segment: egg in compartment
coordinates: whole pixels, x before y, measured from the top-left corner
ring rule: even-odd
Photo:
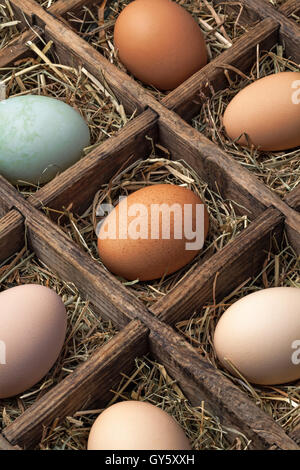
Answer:
[[[116,21],[114,32],[114,41],[120,60],[133,75],[146,84],[151,85],[161,90],[171,90],[175,88],[207,64],[207,50],[204,37],[199,26],[191,14],[178,4],[170,0],[135,0],[125,7]]]
[[[300,72],[281,72],[261,78],[249,85],[239,92],[232,100],[227,107],[223,118],[223,122],[227,135],[241,145],[250,147],[252,145],[263,151],[278,151],[291,149],[300,145]]]
[[[90,135],[88,126],[79,113],[71,106],[60,100],[48,96],[30,95],[16,96],[0,101],[0,173],[15,185],[20,181],[33,184],[46,183],[59,173],[63,171],[80,159],[84,148],[90,145]]]
[[[135,191],[117,205],[104,220],[100,228],[98,239],[98,249],[101,260],[110,271],[126,279],[143,281],[157,279],[175,272],[190,262],[201,250],[208,232],[209,220],[207,209],[197,194],[189,189],[180,186],[169,184],[155,184]]]
[[[64,343],[67,325],[67,319],[65,307],[61,299],[54,291],[49,288],[35,284],[18,285],[0,293],[0,399],[15,396],[27,390],[40,381],[53,366],[59,355]]]
[[[275,287],[257,291],[242,298],[229,307],[221,317],[216,327],[214,337],[214,345],[217,356],[223,366],[235,376],[241,375],[251,383],[263,385],[271,385],[292,382],[300,379],[300,289],[293,287]]]
[[[174,419],[167,413],[159,408],[147,402],[135,401],[124,401],[115,404],[109,407],[98,416],[91,429],[88,441],[88,450],[190,450],[191,446],[184,432]]]

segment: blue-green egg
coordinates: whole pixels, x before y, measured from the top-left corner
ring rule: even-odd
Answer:
[[[81,158],[84,148],[90,145],[90,135],[88,125],[76,110],[62,101],[49,97],[33,95],[22,96],[9,98],[0,102],[0,173],[13,184],[20,182],[26,182],[35,184],[48,182],[59,173],[65,170]]]

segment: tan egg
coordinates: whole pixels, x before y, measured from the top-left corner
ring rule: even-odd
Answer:
[[[284,150],[300,146],[300,72],[282,72],[259,79],[239,92],[233,99],[228,106],[224,114],[223,123],[227,134],[233,140],[244,146],[253,145],[264,151],[277,151]]]
[[[116,22],[114,32],[114,42],[121,61],[134,76],[143,82],[162,90],[172,90],[204,66],[207,62],[207,51],[204,37],[199,26],[190,13],[176,3],[169,0],[136,0],[124,8]]]
[[[102,261],[111,272],[129,280],[152,280],[174,272],[186,265],[199,253],[207,236],[209,223],[207,210],[198,196],[190,190],[179,186],[167,184],[157,184],[159,185],[148,186],[133,193],[121,201],[104,221],[101,227],[98,239],[98,250]]]
[[[0,293],[0,398],[7,398],[24,392],[42,379],[54,364],[61,350],[65,339],[67,319],[64,304],[58,295],[52,290],[44,286],[29,284],[11,288]]]
[[[250,382],[263,385],[268,385],[286,383],[300,379],[300,289],[288,287],[279,287],[262,290],[251,294],[239,300],[226,310],[218,322],[214,336],[214,344],[217,356],[224,367],[228,369],[233,375],[237,375],[226,360],[230,361],[239,372]]]
[[[124,401],[112,405],[99,415],[92,427],[90,432],[87,446],[88,450],[190,450],[191,448],[188,440],[184,432],[174,419],[168,414],[154,405],[145,402],[135,401]]]

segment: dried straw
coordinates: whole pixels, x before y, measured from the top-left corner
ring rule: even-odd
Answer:
[[[94,351],[116,334],[116,330],[110,321],[105,321],[94,314],[88,302],[81,298],[74,284],[60,280],[47,266],[38,260],[34,254],[30,252],[24,247],[20,252],[8,259],[0,265],[0,280],[1,290],[29,283],[43,285],[52,289],[61,297],[66,307],[68,322],[65,344],[56,363],[45,377],[37,384],[19,396],[0,400],[0,430],[9,424],[31,405],[65,377],[74,371],[76,367],[86,361]]]
[[[105,88],[96,78],[83,67],[75,68],[61,64],[52,52],[52,44],[51,40],[42,50],[30,41],[26,44],[32,49],[32,57],[21,59],[12,66],[0,69],[0,87],[4,92],[2,98],[6,98],[31,94],[51,97],[61,100],[75,108],[82,116],[89,126],[91,137],[91,146],[84,150],[84,155],[111,136],[124,126],[131,117],[126,115],[123,107],[110,90]],[[20,182],[18,189],[26,196],[38,190],[40,186],[35,186],[25,182]]]
[[[258,386],[249,384],[243,377],[239,378],[234,377],[222,368],[216,357],[213,345],[213,336],[216,325],[220,317],[228,307],[238,300],[253,292],[266,288],[283,286],[300,288],[300,259],[289,244],[285,234],[281,247],[274,240],[272,249],[266,255],[266,259],[261,271],[255,278],[250,278],[216,305],[208,304],[200,311],[195,312],[190,318],[177,323],[176,327],[188,341],[196,347],[200,354],[217,367],[223,371],[224,375],[228,377],[260,407],[275,419],[277,423],[281,425],[286,432],[290,432],[300,421],[300,380],[288,385],[268,386]]]
[[[179,185],[193,190],[202,200],[206,205],[210,218],[210,227],[209,234],[203,249],[197,257],[188,265],[175,273],[157,281],[145,282],[132,281],[130,282],[120,279],[131,290],[147,305],[150,305],[170,291],[190,272],[199,264],[221,249],[238,235],[249,223],[248,211],[240,206],[235,201],[225,200],[217,193],[212,191],[184,161],[174,161],[164,158],[157,158],[154,150],[149,159],[136,162],[116,175],[109,183],[101,186],[95,196],[94,202],[84,214],[73,214],[70,209],[60,213],[68,218],[68,222],[61,222],[61,226],[71,239],[81,246],[96,261],[102,264],[97,251],[97,245],[96,226],[101,218],[97,218],[95,213],[97,205],[104,202],[116,205],[119,201],[119,196],[126,196],[132,192],[151,184],[167,183]],[[162,147],[156,150],[163,151]]]
[[[146,401],[168,412],[181,426],[195,450],[206,449],[247,449],[250,443],[245,436],[234,430],[221,426],[219,419],[207,411],[204,402],[199,407],[193,407],[189,402],[176,382],[167,373],[164,366],[146,357],[142,357],[135,360],[135,369],[129,377],[124,373],[116,390],[112,390],[113,398],[108,406],[116,401],[133,400]],[[78,411],[65,419],[60,423],[55,423],[46,429],[42,440],[39,446],[40,450],[85,450],[90,429],[94,421],[102,409]]]
[[[18,36],[21,30],[20,23],[15,17],[14,13],[8,0],[6,0],[2,3],[0,3],[0,50],[6,46]]]
[[[224,131],[222,121],[222,117],[227,106],[232,99],[238,92],[251,83],[256,80],[274,73],[285,71],[300,71],[299,65],[285,57],[283,47],[279,45],[275,45],[269,52],[257,49],[257,59],[253,64],[248,76],[241,77],[241,72],[236,79],[233,75],[227,88],[213,94],[211,98],[207,100],[203,106],[199,115],[194,118],[193,122],[193,126],[205,135],[239,162],[247,169],[254,173],[257,177],[273,191],[283,198],[288,192],[296,188],[300,181],[300,148],[279,152],[261,152],[254,148],[251,149],[245,148],[230,140]]]

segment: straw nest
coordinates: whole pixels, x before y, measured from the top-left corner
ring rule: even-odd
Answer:
[[[201,406],[193,407],[186,398],[177,384],[167,373],[164,366],[146,357],[136,359],[134,372],[129,376],[122,374],[119,385],[115,390],[111,390],[113,398],[107,407],[117,401],[130,400],[137,400],[146,401],[166,411],[179,423],[195,450],[212,449],[227,449],[247,449],[250,443],[245,436],[236,431],[221,426],[219,420],[207,411],[203,402]],[[68,416],[60,423],[54,422],[52,426],[46,429],[38,448],[42,450],[86,450],[90,428],[102,409],[94,409],[75,412],[73,416]]]
[[[0,429],[8,425],[51,388],[61,381],[64,377],[73,372],[76,367],[86,361],[89,356],[98,348],[109,340],[117,331],[110,321],[104,321],[94,314],[87,301],[81,298],[75,286],[71,283],[66,283],[59,279],[47,266],[42,263],[30,252],[24,247],[19,253],[8,259],[0,265],[0,279],[1,291],[16,286],[33,283],[51,288],[62,298],[66,308],[68,319],[68,324],[65,343],[60,355],[55,364],[45,377],[36,385],[19,396],[0,401]]]
[[[84,214],[74,214],[69,210],[60,213],[68,218],[68,222],[61,222],[59,217],[58,222],[71,239],[82,247],[97,262],[103,265],[98,254],[96,229],[101,218],[96,216],[97,205],[104,202],[117,205],[121,196],[125,196],[145,186],[163,183],[179,185],[190,189],[200,196],[201,200],[206,204],[210,219],[210,229],[203,250],[185,267],[175,273],[159,280],[148,282],[131,281],[127,283],[124,279],[118,278],[148,306],[169,292],[200,263],[204,261],[212,255],[220,250],[237,236],[249,223],[248,211],[232,200],[225,200],[217,193],[211,190],[205,182],[198,177],[194,170],[183,161],[174,161],[164,158],[157,158],[155,151],[147,160],[140,160],[120,172],[109,182],[100,187],[92,204]]]
[[[18,61],[12,66],[0,69],[0,83],[1,99],[30,94],[52,97],[63,101],[71,106],[80,113],[89,126],[91,137],[91,146],[83,150],[85,154],[108,138],[116,133],[131,117],[126,115],[123,107],[118,101],[111,90],[107,87],[102,85],[98,80],[83,67],[75,68],[61,64],[52,52],[52,40],[41,50],[33,43],[28,43],[28,47],[32,49],[32,56]],[[18,189],[26,196],[38,190],[40,186],[34,186],[25,182],[20,182]]]
[[[130,0],[118,1],[110,1],[98,2],[98,5],[87,6],[83,6],[81,10],[74,12],[70,12],[66,15],[66,19],[71,27],[83,38],[105,56],[109,61],[117,66],[122,70],[128,73],[119,60],[117,51],[114,46],[113,37],[113,31],[115,22],[119,15],[126,5],[130,3]],[[213,1],[204,0],[195,2],[194,0],[177,0],[177,2],[193,15],[203,32],[206,42],[210,60],[229,48],[235,40],[243,34],[245,30],[244,27],[238,24],[236,16],[227,10],[225,5],[213,6]],[[152,87],[141,84],[159,100],[163,98],[166,93],[159,91]]]
[[[199,115],[194,118],[193,122],[193,126],[224,150],[247,169],[254,173],[261,181],[280,196],[284,197],[286,193],[293,190],[300,183],[300,150],[299,148],[278,152],[263,152],[259,151],[255,148],[245,148],[230,140],[225,133],[222,122],[222,118],[226,108],[229,103],[237,93],[251,83],[258,79],[274,73],[286,71],[300,71],[299,65],[285,57],[283,47],[279,45],[275,45],[270,51],[257,50],[257,59],[247,75],[239,71],[237,78],[233,80],[229,83],[227,88],[215,93],[211,98],[207,99],[203,106]]]
[[[273,248],[266,255],[266,259],[261,271],[255,278],[250,278],[225,298],[217,305],[207,305],[200,311],[195,313],[191,318],[177,323],[176,328],[199,352],[204,357],[214,365],[223,371],[224,375],[228,377],[260,407],[274,418],[276,422],[282,426],[286,432],[290,432],[300,421],[300,380],[288,385],[268,386],[258,386],[249,384],[246,380],[234,377],[222,368],[216,357],[213,346],[213,336],[216,325],[220,317],[228,307],[238,300],[253,292],[266,288],[283,286],[300,288],[300,259],[289,244],[285,235],[282,243],[279,247],[274,239]]]

